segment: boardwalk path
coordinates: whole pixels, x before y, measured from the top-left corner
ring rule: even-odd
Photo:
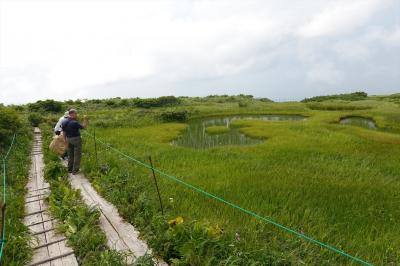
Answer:
[[[90,206],[95,206],[100,212],[100,225],[107,237],[109,247],[121,251],[126,251],[133,255],[133,260],[138,257],[146,254],[151,254],[151,251],[145,242],[139,238],[139,232],[130,224],[124,221],[118,212],[117,208],[99,195],[92,186],[90,182],[81,174],[74,175],[70,174],[69,177],[72,187],[81,191],[81,194],[85,202]],[[155,263],[161,266],[167,266],[168,264],[161,260],[157,260]]]
[[[48,206],[44,200],[49,193],[49,184],[45,182],[43,174],[44,163],[43,162],[41,135],[39,129],[35,127],[34,134],[34,142],[32,152],[32,161],[27,188],[28,192],[25,198],[25,211],[26,215],[24,221],[36,239],[33,244],[34,252],[32,261],[30,266],[34,266],[38,265],[45,266],[79,266],[72,249],[66,245],[66,240],[64,236],[56,233],[54,229],[56,222],[47,212]]]

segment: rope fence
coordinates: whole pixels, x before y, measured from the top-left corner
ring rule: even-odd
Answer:
[[[171,175],[160,170],[156,168],[149,164],[143,162],[113,147],[109,144],[97,138],[94,134],[84,131],[85,134],[93,139],[95,144],[97,142],[105,146],[109,149],[130,161],[149,169],[160,175],[169,179],[198,193],[222,203],[242,212],[268,224],[270,224],[288,233],[305,240],[309,242],[332,251],[361,265],[373,266],[374,265],[361,259],[335,247],[315,239],[281,224],[269,218],[265,217],[222,198],[217,195],[210,193],[199,187],[195,186],[180,179],[175,176]]]
[[[3,192],[2,213],[2,218],[1,233],[0,254],[0,265],[1,263],[4,251],[4,247],[6,242],[6,224],[5,226],[6,220],[6,203],[7,195],[6,197],[7,188],[6,183],[7,185],[7,161],[10,153],[14,145],[16,137],[16,134],[14,134],[10,145],[5,155],[2,160],[2,179],[3,177],[2,183],[3,187],[2,194]]]

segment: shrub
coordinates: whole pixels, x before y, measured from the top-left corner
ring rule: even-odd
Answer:
[[[4,142],[4,141],[12,135],[21,125],[21,123],[16,111],[10,108],[2,107],[0,105],[0,143]]]
[[[129,106],[129,100],[127,99],[122,99],[121,101],[120,99],[119,105],[122,106]]]
[[[246,101],[239,101],[238,104],[239,107],[248,107],[249,103]]]
[[[353,105],[342,103],[326,103],[315,102],[311,103],[307,103],[307,107],[313,110],[333,111],[337,111],[342,110],[342,111],[346,110],[350,111],[357,110],[363,110],[372,109],[372,106],[360,105]]]
[[[105,101],[106,105],[112,107],[116,105],[116,103],[113,99],[109,99]]]
[[[259,100],[262,102],[273,102],[271,99],[267,98],[260,98]]]
[[[87,103],[99,104],[103,102],[102,101],[101,99],[90,99],[92,100],[87,100]]]
[[[59,178],[60,177],[66,176],[67,173],[65,167],[64,167],[57,161],[50,161],[46,164],[44,176],[48,179],[50,180]]]
[[[183,122],[187,121],[188,117],[188,112],[186,111],[174,111],[170,112],[165,112],[161,113],[160,118],[163,122]]]
[[[29,113],[28,120],[32,126],[36,127],[40,125],[39,124],[43,122],[43,118],[40,114],[36,113],[31,113],[30,115]]]
[[[244,98],[246,98],[251,99],[255,97],[252,95],[239,94],[238,96]]]
[[[301,102],[319,102],[329,100],[341,100],[354,101],[363,100],[367,98],[368,96],[368,94],[364,92],[353,92],[355,93],[341,94],[333,95],[321,96],[317,96],[303,99]]]
[[[8,106],[16,111],[20,112],[24,111],[24,106],[20,105],[10,105]]]
[[[43,100],[45,101],[40,100],[35,103],[28,104],[28,108],[30,111],[37,112],[43,111],[47,112],[51,112],[55,113],[60,112],[63,110],[63,103],[61,102],[49,99],[47,100]]]
[[[168,106],[173,106],[178,104],[181,102],[179,98],[177,98],[174,96],[163,96],[158,98],[140,99],[136,99],[135,102],[135,106],[143,108],[159,107]]]

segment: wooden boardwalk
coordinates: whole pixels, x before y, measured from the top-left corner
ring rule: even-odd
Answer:
[[[117,208],[99,195],[92,186],[90,182],[81,174],[74,175],[70,174],[69,176],[72,187],[81,191],[81,194],[85,202],[90,206],[95,206],[100,212],[100,225],[107,237],[109,247],[115,250],[129,252],[132,256],[132,262],[138,257],[146,254],[151,254],[151,250],[143,240],[139,239],[139,232],[130,224],[124,221],[118,212]],[[154,264],[162,266],[167,266],[168,264],[161,260],[157,260]]]
[[[32,151],[32,163],[27,188],[28,192],[25,198],[25,215],[24,222],[29,228],[36,240],[31,244],[34,250],[33,259],[29,265],[34,266],[38,265],[45,266],[78,266],[77,261],[72,249],[66,245],[66,240],[64,236],[56,233],[54,229],[56,222],[47,212],[48,206],[44,200],[49,193],[49,184],[44,181],[43,172],[44,165],[43,161],[41,135],[40,130],[35,127],[34,134],[34,143]]]

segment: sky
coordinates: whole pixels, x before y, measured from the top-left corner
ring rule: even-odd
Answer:
[[[226,0],[67,0],[26,1],[18,0],[0,0],[0,103],[17,104],[52,98],[58,100],[121,97],[155,97],[164,95],[187,96],[204,96],[212,94],[251,94],[257,97],[267,97],[278,101],[299,100],[309,96],[358,91],[365,91],[370,94],[388,94],[400,92],[400,1],[396,0],[278,0]]]

